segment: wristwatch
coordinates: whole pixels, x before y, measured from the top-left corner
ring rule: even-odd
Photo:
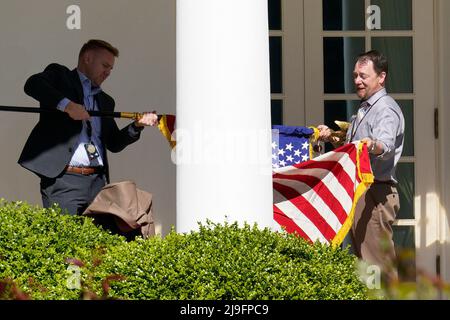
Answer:
[[[374,152],[376,148],[377,144],[376,146],[377,140],[373,140],[373,143],[370,149],[369,148],[369,153],[375,154],[374,153]]]

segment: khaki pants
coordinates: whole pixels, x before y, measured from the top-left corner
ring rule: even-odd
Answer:
[[[391,281],[397,280],[396,260],[396,256],[394,248],[392,224],[400,208],[399,196],[395,185],[390,183],[374,182],[360,200],[356,207],[351,233],[354,253],[360,258],[370,264],[374,264],[378,265],[386,276],[386,280]]]

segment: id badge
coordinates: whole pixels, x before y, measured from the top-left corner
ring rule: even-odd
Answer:
[[[84,146],[86,150],[87,154],[89,158],[89,160],[91,160],[95,159],[99,157],[99,153],[98,153],[97,149],[94,144],[90,143],[85,143]]]

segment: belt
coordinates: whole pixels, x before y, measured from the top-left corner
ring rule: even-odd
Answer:
[[[85,175],[90,175],[104,172],[104,167],[99,166],[97,167],[82,167],[66,166],[65,171],[65,172],[69,172],[74,173]]]
[[[386,184],[390,185],[395,186],[398,184],[391,180],[381,181],[383,180],[376,180],[375,178],[374,183],[379,184]]]

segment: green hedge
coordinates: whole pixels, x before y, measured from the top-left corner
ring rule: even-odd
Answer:
[[[96,227],[89,218],[61,215],[58,208],[45,209],[18,202],[8,202],[1,200],[0,205],[0,280],[3,279],[3,298],[11,297],[13,284],[34,299],[68,299],[95,298],[142,299],[367,299],[366,288],[359,280],[355,270],[356,259],[346,251],[319,244],[312,245],[293,235],[263,230],[247,225],[241,228],[236,224],[214,224],[200,225],[199,231],[186,234],[179,234],[173,231],[164,238],[156,237],[145,240],[138,238],[134,241],[128,242],[122,237],[110,234]],[[70,289],[66,280],[73,275],[67,271],[70,264],[80,265],[81,289]]]

